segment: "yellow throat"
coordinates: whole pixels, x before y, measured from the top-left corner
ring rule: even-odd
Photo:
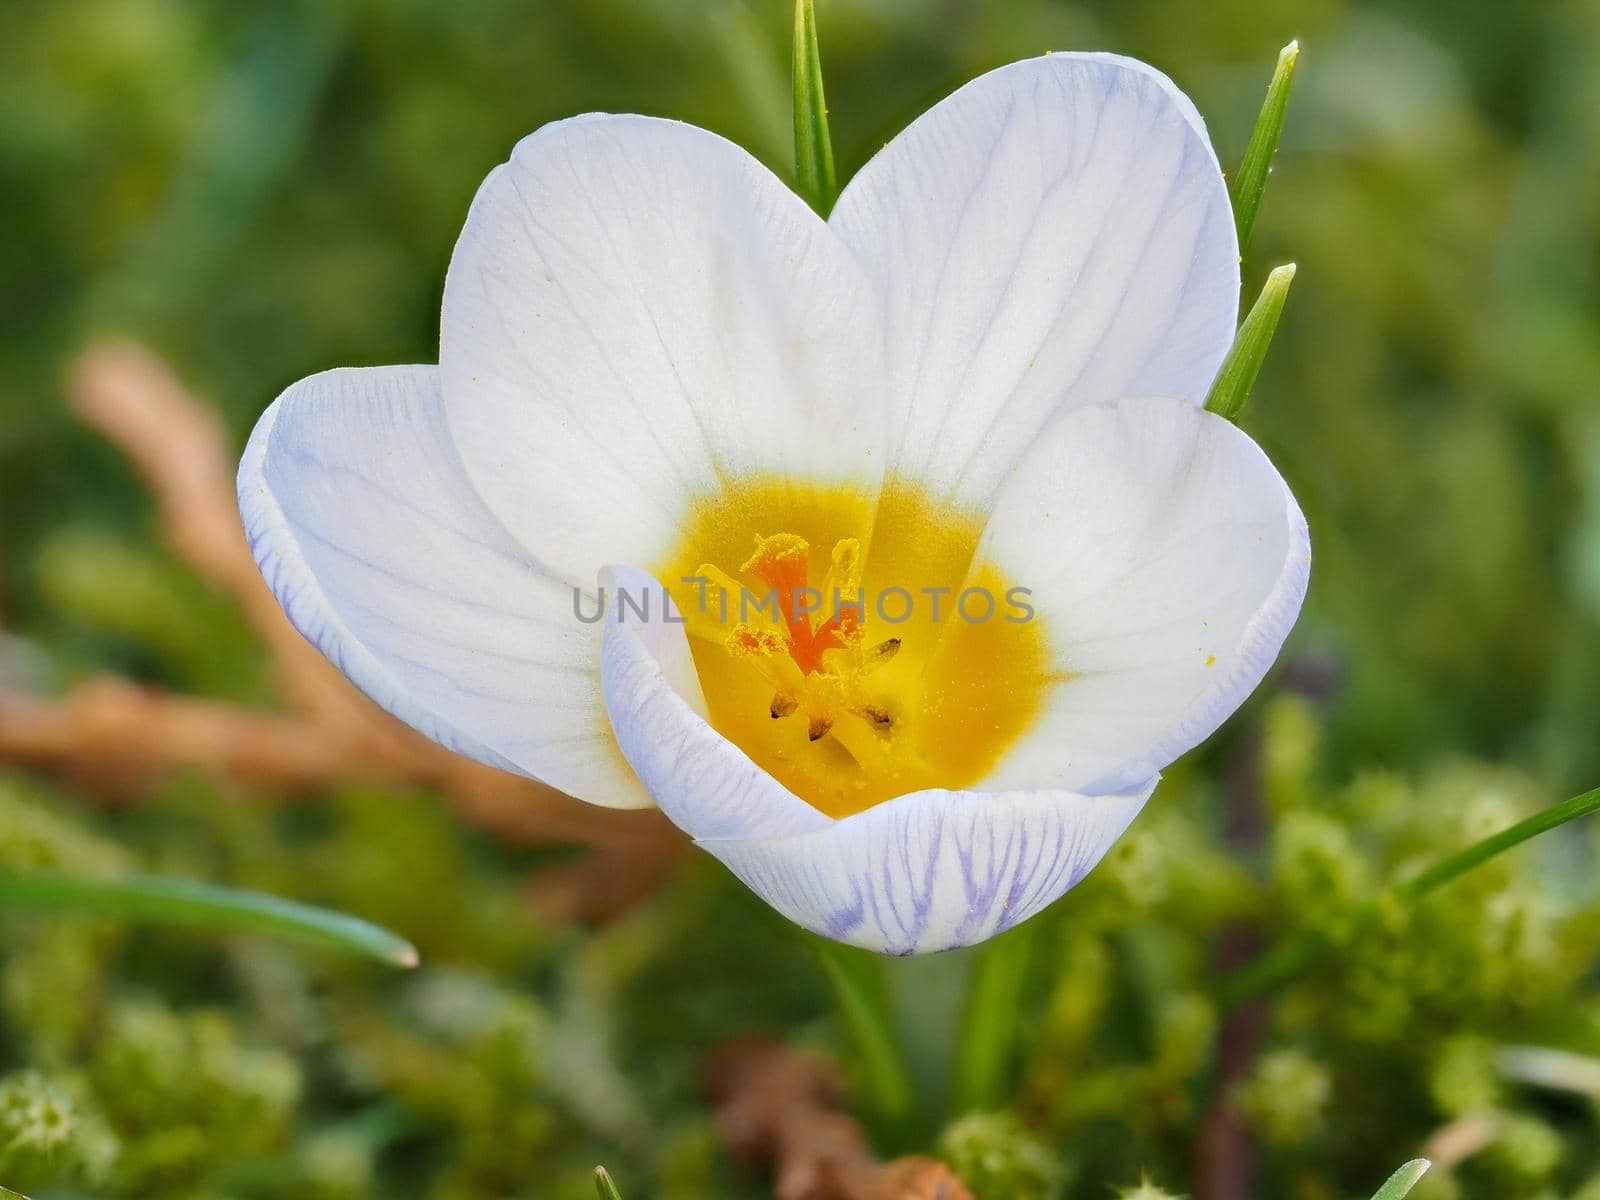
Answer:
[[[694,502],[676,546],[655,570],[687,624],[691,649],[712,725],[793,792],[830,816],[843,816],[919,788],[964,788],[981,780],[1038,714],[1052,679],[1042,620],[1033,612],[1023,579],[1007,579],[995,565],[975,561],[983,520],[975,513],[937,506],[918,488],[895,482],[878,494],[844,485],[815,485],[757,476]]]

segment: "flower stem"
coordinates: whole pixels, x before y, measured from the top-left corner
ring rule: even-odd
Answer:
[[[414,967],[419,959],[415,947],[392,932],[352,916],[264,894],[192,881],[144,875],[80,876],[52,870],[0,871],[0,912],[23,910],[91,915],[232,931],[287,936],[363,955],[393,966]]]
[[[1300,53],[1298,41],[1291,41],[1280,53],[1276,68],[1243,158],[1229,188],[1235,216],[1240,258],[1246,255],[1279,142],[1295,68]]]
[[[837,1020],[851,1053],[854,1080],[874,1130],[894,1144],[903,1141],[915,1126],[919,1115],[917,1093],[891,1016],[884,960],[868,952],[809,934],[806,939],[833,993]]]
[[[824,91],[813,0],[796,0],[792,65],[794,133],[797,190],[819,214],[826,218],[837,196],[837,186]]]
[[[1021,1026],[1017,1017],[1022,1007],[1022,992],[1038,926],[1036,921],[1026,923],[977,947],[968,984],[950,1087],[950,1114],[954,1116],[1000,1107],[1006,1099]]]
[[[1450,856],[1412,878],[1387,889],[1374,898],[1354,907],[1338,926],[1350,933],[1371,924],[1386,910],[1415,904],[1422,897],[1505,851],[1576,818],[1600,810],[1600,788],[1595,788],[1548,808]],[[1219,996],[1222,1004],[1228,1008],[1286,983],[1336,946],[1328,937],[1307,931],[1290,938],[1221,980]]]

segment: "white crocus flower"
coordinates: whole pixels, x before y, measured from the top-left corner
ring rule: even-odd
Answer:
[[[701,128],[637,116],[586,115],[536,131],[482,184],[452,258],[443,305],[440,365],[329,371],[292,385],[259,422],[239,472],[242,513],[260,568],[297,627],[380,705],[449,748],[604,806],[657,806],[781,913],[827,937],[897,954],[979,942],[1038,911],[1082,878],[1139,812],[1165,765],[1209,735],[1262,679],[1299,611],[1310,565],[1306,523],[1280,476],[1247,435],[1199,407],[1235,332],[1239,253],[1223,177],[1195,107],[1157,70],[1107,54],[1059,54],[1012,65],[975,80],[919,119],[860,171],[825,222],[746,152]],[[722,617],[718,601],[771,586],[864,598],[863,610]],[[687,625],[663,620],[661,584],[668,586]]]

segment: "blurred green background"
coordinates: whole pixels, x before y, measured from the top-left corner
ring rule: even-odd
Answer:
[[[817,0],[824,65],[842,179],[927,105],[983,69],[1050,49],[1111,49],[1154,62],[1195,98],[1225,165],[1238,161],[1279,46],[1297,36],[1304,48],[1283,146],[1244,273],[1248,296],[1279,261],[1301,267],[1274,347],[1245,418],[1302,499],[1318,553],[1307,610],[1275,679],[1220,738],[1171,775],[1149,812],[1093,879],[1051,911],[1027,990],[1029,1040],[1014,1105],[943,1129],[937,1144],[984,1200],[1105,1196],[1148,1175],[1174,1192],[1315,1198],[1361,1195],[1443,1129],[1478,1135],[1415,1195],[1600,1198],[1594,1084],[1529,1082],[1519,1045],[1600,1056],[1593,830],[1565,830],[1371,932],[1264,1014],[1246,1060],[1221,1069],[1213,979],[1219,928],[1242,921],[1278,934],[1317,926],[1382,883],[1600,778],[1600,4],[1582,1]],[[592,109],[678,116],[729,136],[789,177],[788,0],[501,0],[227,3],[216,0],[7,0],[0,21],[0,682],[46,695],[103,670],[186,694],[265,704],[275,695],[267,656],[233,606],[169,554],[139,477],[65,406],[71,362],[103,335],[138,337],[218,407],[236,447],[279,389],[326,366],[433,360],[444,267],[475,186],[521,135],[549,120]],[[436,796],[354,790],[269,807],[220,780],[184,775],[117,809],[40,773],[0,773],[0,865],[128,863],[266,887],[382,919],[419,943],[430,966],[406,980],[278,946],[19,919],[0,924],[0,1183],[50,1194],[144,1197],[587,1196],[592,1162],[611,1163],[630,1197],[761,1196],[766,1185],[719,1150],[696,1079],[706,1047],[752,1026],[827,1044],[826,1001],[788,932],[708,863],[689,859],[655,898],[600,929],[531,906],[524,886],[559,857],[464,829]],[[1206,1139],[1215,1120],[1233,1121],[1251,1152],[1244,1192],[1211,1181]],[[1263,816],[1239,820],[1241,788]]]

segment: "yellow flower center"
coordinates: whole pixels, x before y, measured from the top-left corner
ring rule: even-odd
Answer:
[[[846,486],[806,485],[783,479],[743,480],[693,504],[677,546],[656,570],[685,620],[711,724],[778,780],[824,813],[843,816],[904,793],[930,787],[959,788],[977,783],[1038,714],[1051,679],[1045,635],[1021,579],[1007,579],[995,565],[974,561],[983,522],[977,514],[938,506],[917,488],[895,483],[878,495]]]

